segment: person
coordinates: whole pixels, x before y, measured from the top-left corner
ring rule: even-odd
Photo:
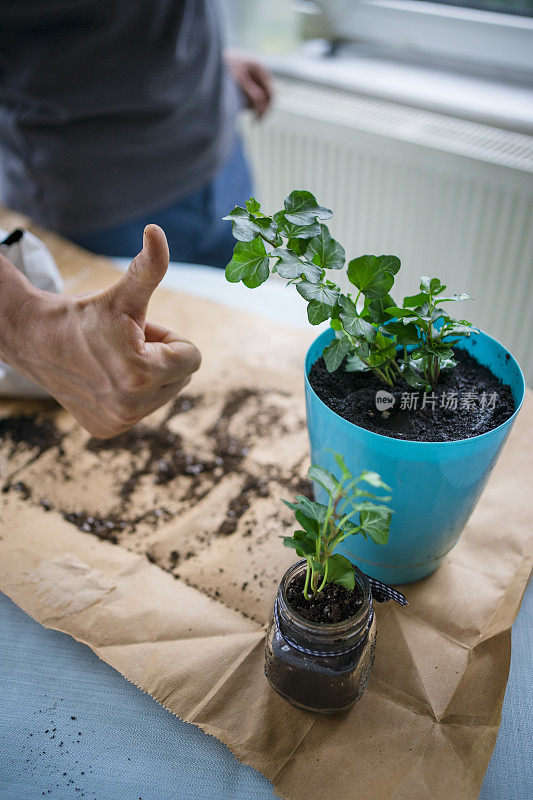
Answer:
[[[219,218],[251,193],[249,172],[235,128],[239,86],[247,103],[262,117],[271,100],[270,75],[254,60],[222,54],[219,18],[215,0],[84,0],[74,3],[51,0],[14,0],[0,5],[0,184],[3,202],[91,250],[113,256],[134,255],[144,229],[144,245],[121,280],[109,290],[85,297],[59,296],[36,290],[5,257],[0,258],[0,358],[47,390],[94,436],[106,438],[120,433],[176,395],[200,365],[200,353],[193,344],[156,323],[146,321],[147,301],[168,267],[169,247],[160,225],[166,229],[174,259],[225,266],[233,251],[231,228]]]
[[[107,439],[124,431],[171,399],[188,384],[191,376],[199,367],[201,358],[199,351],[191,342],[172,331],[146,319],[147,305],[152,294],[168,268],[169,252],[164,232],[157,225],[149,225],[144,232],[143,248],[117,283],[108,289],[82,296],[59,295],[37,289],[0,253],[0,359],[44,388],[94,436]]]
[[[173,259],[224,267],[234,251],[230,225],[220,218],[236,204],[242,204],[251,194],[250,173],[236,129],[236,112],[243,101],[262,116],[270,103],[272,92],[269,73],[255,60],[223,53],[217,0],[82,0],[76,3],[53,0],[14,0],[0,5],[0,184],[3,203],[88,249],[111,256],[134,256],[145,225],[153,221],[165,229]]]

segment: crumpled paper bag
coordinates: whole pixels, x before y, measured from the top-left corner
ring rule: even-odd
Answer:
[[[9,233],[5,230],[0,229],[0,253],[10,260],[28,279],[36,288],[55,293],[60,293],[63,289],[63,281],[52,256],[47,247],[33,234],[20,228],[16,228]],[[35,398],[46,398],[50,395],[42,388],[7,365],[0,361],[0,396],[8,397]]]
[[[308,465],[302,379],[303,354],[313,332],[298,332],[187,295],[157,290],[148,315],[194,339],[203,351],[203,366],[177,402],[155,413],[133,432],[103,444],[91,439],[64,411],[42,405],[8,401],[0,402],[0,483],[0,589],[43,625],[65,632],[90,646],[101,658],[175,714],[224,742],[244,762],[265,773],[280,795],[296,800],[371,798],[375,800],[475,800],[496,740],[510,659],[511,630],[531,568],[532,552],[529,493],[532,475],[530,444],[533,431],[533,403],[530,393],[485,492],[460,541],[433,575],[403,589],[411,604],[404,610],[390,603],[377,607],[378,637],[376,663],[366,693],[351,711],[324,719],[291,707],[272,691],[264,676],[264,636],[278,581],[292,556],[278,538],[291,529],[291,514],[279,501],[302,491],[301,478]],[[73,291],[88,291],[111,284],[117,275],[104,262],[43,233]]]

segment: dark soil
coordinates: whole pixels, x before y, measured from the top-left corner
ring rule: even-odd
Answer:
[[[11,417],[0,418],[0,441],[5,440],[10,443],[10,457],[21,448],[36,451],[35,459],[53,447],[61,448],[63,436],[50,418],[42,418],[36,414]]]
[[[239,494],[230,500],[225,518],[217,530],[217,535],[229,535],[235,531],[238,525],[240,519],[249,508],[251,502],[254,497],[264,497],[268,496],[268,484],[251,475],[246,478],[244,486]]]
[[[18,481],[13,483],[6,483],[2,488],[2,492],[6,493],[11,490],[19,492],[20,496],[23,500],[27,500],[31,498],[32,494],[31,489],[22,481]]]
[[[357,614],[363,603],[363,598],[357,584],[354,590],[350,591],[339,585],[331,583],[327,584],[324,590],[310,600],[306,600],[303,594],[303,589],[305,581],[305,574],[296,577],[289,585],[286,592],[287,600],[292,609],[305,618],[313,622],[328,624],[340,622]]]
[[[415,391],[403,381],[391,389],[384,385],[373,374],[345,372],[342,365],[335,373],[329,373],[321,356],[312,366],[309,375],[311,386],[324,403],[343,418],[363,428],[393,438],[420,441],[449,441],[465,439],[488,432],[506,421],[514,412],[515,406],[510,387],[498,380],[491,371],[463,350],[455,349],[455,357],[458,363],[456,367],[442,372],[433,393]],[[386,390],[396,398],[393,407],[384,411],[376,408],[376,393],[380,390]],[[456,408],[452,394],[456,392]]]
[[[73,524],[84,532],[92,533],[99,538],[107,540],[115,544],[118,542],[117,533],[124,530],[128,527],[128,522],[116,519],[102,519],[94,517],[84,512],[68,512],[62,511],[65,520]]]
[[[142,464],[132,471],[119,489],[120,499],[126,504],[134,492],[140,478],[146,475],[151,475],[155,484],[166,485],[179,476],[191,477],[190,498],[199,501],[206,492],[196,485],[202,477],[209,476],[214,484],[223,475],[238,469],[250,449],[241,442],[228,434],[228,427],[234,415],[238,413],[247,400],[257,395],[254,390],[240,389],[230,393],[215,425],[207,433],[214,443],[213,456],[202,458],[193,453],[185,451],[181,437],[167,427],[169,420],[177,414],[186,413],[202,399],[196,396],[183,395],[174,402],[162,423],[156,429],[149,429],[141,423],[124,433],[107,440],[90,439],[86,448],[93,453],[122,450],[134,454],[145,455]]]
[[[215,458],[206,461],[196,458],[194,454],[184,452],[180,435],[168,430],[167,423],[175,415],[189,410],[199,401],[197,397],[185,395],[175,401],[160,426],[155,429],[149,429],[141,423],[122,434],[107,440],[90,439],[86,447],[91,452],[98,453],[104,451],[126,451],[132,454],[146,455],[140,466],[132,471],[119,490],[120,499],[126,503],[133,493],[140,478],[145,475],[152,474],[154,483],[164,485],[170,482],[180,475],[195,476],[207,471],[212,472],[219,464]]]

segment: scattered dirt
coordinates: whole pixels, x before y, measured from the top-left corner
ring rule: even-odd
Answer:
[[[268,496],[268,482],[262,481],[254,476],[249,475],[246,480],[241,492],[231,499],[226,513],[226,517],[217,530],[217,535],[227,536],[235,531],[239,521],[244,514],[249,509],[252,497],[264,497]],[[251,535],[252,531],[248,529],[245,534]]]
[[[23,500],[27,500],[31,498],[32,494],[30,488],[22,481],[17,481],[12,483],[6,483],[2,488],[2,492],[6,493],[11,490],[18,492]]]
[[[305,618],[313,622],[329,624],[343,621],[357,614],[363,603],[363,599],[358,585],[352,592],[339,585],[330,583],[318,594],[310,600],[306,600],[303,594],[305,579],[305,574],[296,576],[288,587],[286,593],[288,602],[292,609]]]
[[[36,414],[13,417],[5,417],[0,419],[0,441],[4,440],[8,442],[10,446],[9,455],[12,456],[21,449],[35,451],[34,458],[37,458],[49,449],[56,447],[62,452],[63,435],[56,426],[52,419]]]
[[[212,428],[207,431],[207,435],[214,438],[215,442],[214,452],[219,464],[224,467],[225,471],[236,469],[249,452],[249,446],[230,434],[230,423],[249,399],[258,397],[258,393],[251,389],[241,388],[230,392],[226,399],[218,420]],[[271,416],[272,425],[275,425],[277,415],[275,411]]]
[[[169,420],[178,414],[188,412],[198,401],[199,397],[185,396],[175,400],[161,424],[154,430],[140,424],[122,434],[107,440],[90,439],[86,446],[87,450],[92,453],[125,451],[133,455],[137,454],[144,457],[140,466],[132,471],[122,485],[119,493],[122,500],[127,502],[135,490],[141,476],[152,474],[154,483],[162,485],[168,484],[179,475],[188,475],[195,476],[206,471],[212,472],[217,465],[215,460],[206,461],[196,458],[194,454],[184,452],[181,437],[167,428]]]
[[[231,606],[235,588],[259,604],[257,612],[269,614],[259,599],[266,587],[273,596],[287,557],[280,547],[281,564],[265,564],[261,555],[268,538],[281,536],[290,522],[280,499],[312,494],[311,482],[302,477],[308,466],[304,435],[305,424],[299,402],[284,392],[239,388],[223,397],[181,394],[173,404],[125,433],[108,440],[93,439],[78,428],[61,435],[52,414],[16,417],[0,421],[3,425],[0,448],[8,458],[33,450],[30,470],[27,461],[0,486],[3,492],[17,493],[17,497],[48,512],[56,512],[81,531],[142,554],[159,567]],[[236,566],[236,573],[214,582],[197,564],[212,560],[217,541],[221,552],[234,551],[236,565],[247,561],[247,568]],[[285,448],[282,459],[276,446],[265,449],[265,440]],[[259,519],[254,511],[258,502],[263,504]],[[250,600],[242,599],[243,606],[250,607]],[[33,464],[40,455],[45,461]]]
[[[335,373],[329,373],[321,356],[310,369],[309,378],[312,387],[325,404],[342,417],[366,429],[393,438],[420,441],[448,441],[464,439],[485,433],[505,422],[514,412],[515,406],[510,387],[501,382],[485,367],[464,351],[456,349],[457,367],[443,371],[433,393],[415,391],[403,381],[393,388],[386,387],[374,376],[368,373],[345,372],[342,365]],[[389,409],[377,410],[375,393],[380,390],[387,390],[395,399],[394,405]]]
[[[94,769],[88,756],[88,745],[96,732],[94,728],[88,726],[68,709],[66,700],[62,698],[49,699],[49,695],[45,693],[42,697],[45,702],[42,708],[26,711],[23,724],[27,732],[26,742],[22,744],[20,753],[21,775],[27,782],[44,787],[42,791],[36,791],[39,797],[60,798],[68,797],[85,798],[89,800],[97,800],[96,794],[88,786],[93,783]],[[132,761],[129,756],[123,760]]]
[[[99,538],[110,541],[115,544],[118,542],[117,532],[125,530],[128,526],[128,522],[122,520],[108,519],[99,519],[83,512],[69,512],[63,511],[62,513],[65,520],[73,524],[81,530],[88,533],[92,533]]]

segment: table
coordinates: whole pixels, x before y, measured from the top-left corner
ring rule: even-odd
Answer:
[[[256,771],[239,763],[222,743],[173,716],[95,656],[89,648],[60,633],[44,629],[13,604],[5,595],[0,594],[0,689],[2,700],[0,716],[0,800],[22,800],[86,798],[92,800],[261,800],[275,797],[270,782]],[[530,743],[533,739],[532,697],[533,581],[529,586],[513,630],[511,670],[503,708],[502,724],[479,800],[529,800],[533,795],[533,762]],[[257,291],[226,283],[222,271],[207,267],[172,264],[165,279],[166,286],[212,299],[300,327],[307,324],[305,305],[295,293],[274,280]],[[124,260],[116,260],[121,269],[128,265]]]

